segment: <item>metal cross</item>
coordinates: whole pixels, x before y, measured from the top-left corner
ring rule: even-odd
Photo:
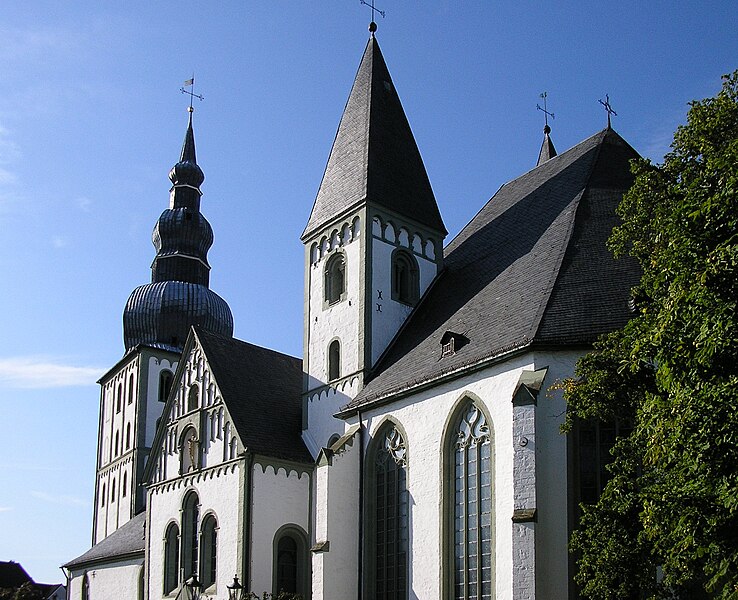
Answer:
[[[544,92],[539,95],[543,100],[544,105],[543,109],[538,103],[536,106],[538,110],[544,112],[545,118],[545,127],[548,128],[548,116],[550,116],[553,120],[555,117],[554,113],[547,111],[547,92]]]
[[[371,0],[371,2],[367,2],[366,0],[360,0],[360,4],[368,6],[371,8],[372,12],[372,22],[374,22],[374,14],[375,12],[380,14],[384,19],[385,16],[385,12],[374,7],[374,0]]]
[[[599,99],[599,103],[603,105],[607,113],[608,129],[611,128],[611,114],[617,116],[617,114],[610,104],[609,101],[609,96],[610,95],[606,94],[606,101]]]
[[[190,112],[192,111],[193,103],[193,99],[197,98],[202,101],[205,97],[203,95],[199,95],[194,93],[194,76],[190,79],[186,80],[180,90],[181,93],[186,94],[190,96]],[[184,89],[191,86],[191,90]]]

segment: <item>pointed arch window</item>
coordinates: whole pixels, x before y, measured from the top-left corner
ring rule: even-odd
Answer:
[[[178,587],[179,571],[179,529],[176,523],[170,523],[166,530],[164,544],[164,584],[163,588],[165,596],[171,593]]]
[[[200,578],[203,588],[206,589],[215,584],[217,579],[217,530],[218,532],[217,520],[213,514],[209,514],[203,520],[201,538],[201,556],[200,561],[201,569]]]
[[[198,496],[194,491],[187,494],[183,503],[182,520],[182,567],[184,571],[184,577],[187,579],[198,572],[199,510],[199,500]]]
[[[173,375],[171,371],[165,369],[160,372],[159,379],[158,400],[161,402],[166,402],[170,392],[172,386],[173,380]]]
[[[329,344],[328,355],[328,377],[329,381],[338,379],[341,375],[341,353],[339,340],[334,340]]]
[[[390,423],[380,429],[370,447],[368,499],[369,515],[368,555],[372,564],[369,597],[379,600],[403,600],[408,598],[408,526],[407,453],[405,440],[395,425]]]
[[[306,598],[309,588],[309,573],[307,545],[307,537],[304,531],[296,525],[289,525],[277,531],[274,541],[273,572],[273,593],[275,597],[281,592],[299,595]]]
[[[474,402],[468,401],[454,421],[445,446],[448,488],[445,495],[445,501],[447,505],[446,542],[447,559],[450,563],[449,597],[455,600],[491,600],[494,596],[494,526],[492,478],[493,472],[492,442],[490,428],[485,413]]]
[[[345,296],[346,289],[345,266],[345,258],[343,253],[337,252],[326,262],[325,271],[324,295],[326,304],[333,304],[342,300]]]
[[[393,300],[409,305],[413,305],[419,300],[419,270],[417,261],[411,253],[403,249],[398,249],[393,252],[392,259],[392,296]]]

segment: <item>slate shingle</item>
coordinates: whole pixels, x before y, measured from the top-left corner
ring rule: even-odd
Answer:
[[[113,560],[117,558],[139,553],[143,557],[145,546],[145,531],[146,511],[137,515],[83,554],[63,566],[67,568],[76,568],[89,563]]]

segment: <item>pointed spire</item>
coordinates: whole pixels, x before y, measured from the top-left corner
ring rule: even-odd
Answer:
[[[303,238],[357,205],[366,202],[413,220],[445,235],[446,231],[419,151],[375,36],[371,34],[364,53],[338,129],[325,171]]]
[[[195,144],[193,128],[193,114],[194,110],[192,106],[188,106],[188,110],[189,116],[187,129],[180,158],[180,162],[191,162],[196,164],[196,159]]]
[[[189,113],[188,124],[185,136],[180,157],[180,161],[174,166],[170,172],[169,177],[176,189],[179,186],[184,186],[193,187],[199,189],[205,178],[202,169],[197,165],[196,158],[195,141],[193,127],[193,109],[191,106],[187,108]]]
[[[546,124],[544,128],[544,138],[536,165],[539,166],[557,155],[557,153],[553,143],[550,137],[551,128]]]

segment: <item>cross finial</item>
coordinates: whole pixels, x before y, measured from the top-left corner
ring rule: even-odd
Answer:
[[[601,99],[598,100],[600,104],[602,104],[605,109],[607,113],[607,124],[609,130],[611,127],[611,115],[617,116],[617,114],[610,104],[609,101],[609,96],[607,93],[605,101]]]
[[[365,0],[360,0],[360,3],[370,7],[372,11],[372,20],[369,26],[369,30],[372,34],[377,30],[377,26],[375,20],[375,12],[380,14],[384,19],[385,15],[385,12],[376,8],[374,5],[374,0],[368,2]]]
[[[550,116],[553,120],[555,117],[554,113],[547,111],[547,92],[544,92],[539,95],[543,100],[544,105],[543,109],[539,104],[536,105],[538,110],[543,111],[544,115],[545,122],[544,133],[550,133],[550,128],[548,124],[548,116]]]
[[[194,98],[198,98],[200,101],[204,100],[204,95],[199,95],[194,93],[194,73],[193,77],[185,81],[183,85],[180,89],[180,93],[186,94],[190,96],[190,104],[188,108],[188,112],[192,113],[194,109],[193,108],[193,102]],[[184,89],[191,86],[190,90]]]

